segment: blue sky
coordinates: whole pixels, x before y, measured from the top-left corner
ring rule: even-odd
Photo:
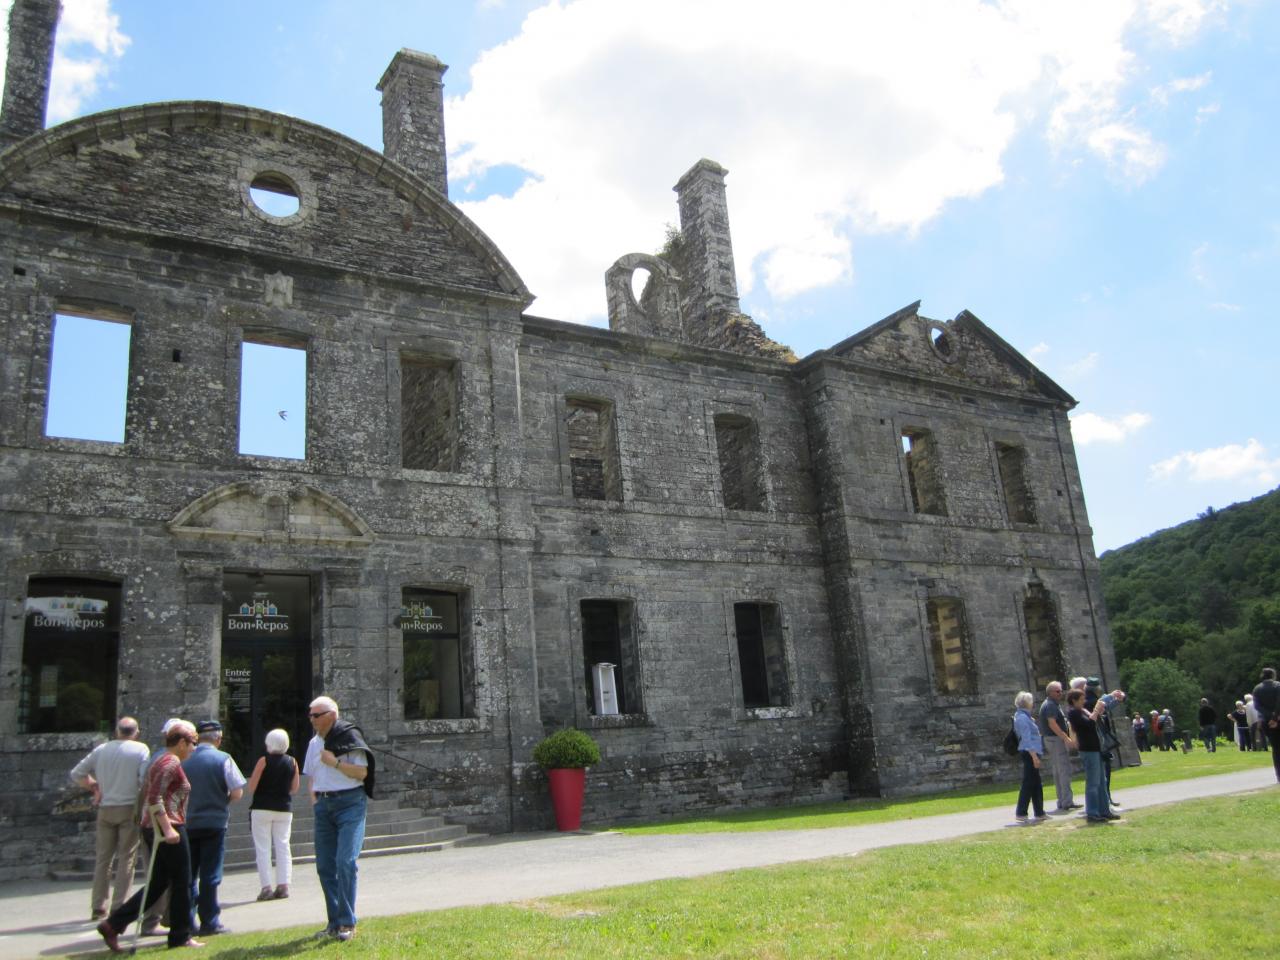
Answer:
[[[381,149],[378,79],[397,48],[424,50],[445,60],[451,197],[498,243],[536,296],[532,314],[604,325],[603,273],[620,254],[655,250],[677,215],[671,185],[701,156],[727,166],[730,213],[744,310],[800,355],[831,345],[917,298],[925,315],[945,320],[968,308],[1079,399],[1072,426],[1099,552],[1280,484],[1280,434],[1272,412],[1280,327],[1272,318],[1280,277],[1280,4],[1218,0],[1048,0],[753,3],[746,0],[365,3],[319,2],[160,4],[143,0],[65,0],[50,122],[124,105],[172,99],[228,100],[301,116]]]

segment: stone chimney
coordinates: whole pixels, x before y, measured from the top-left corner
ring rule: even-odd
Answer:
[[[442,194],[447,196],[446,146],[443,115],[443,75],[448,67],[433,56],[403,48],[395,55],[377,86],[382,95],[384,154],[422,177]]]
[[[15,143],[44,129],[49,93],[56,29],[61,10],[60,0],[14,0],[9,16],[9,42],[5,84],[0,112],[0,150],[10,147]]]
[[[712,160],[702,159],[680,178],[674,189],[677,194],[682,241],[679,268],[683,279],[682,292],[685,316],[696,322],[710,314],[736,314],[740,312],[733,252],[730,234],[724,178],[728,171]]]

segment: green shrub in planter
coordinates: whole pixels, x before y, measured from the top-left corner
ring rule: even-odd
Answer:
[[[600,763],[601,756],[597,745],[589,735],[577,729],[568,728],[559,731],[545,738],[536,745],[533,751],[533,759],[544,768],[555,769],[584,768]]]

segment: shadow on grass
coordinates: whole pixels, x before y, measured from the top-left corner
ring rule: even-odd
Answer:
[[[249,960],[268,957],[290,957],[302,954],[322,951],[339,945],[338,941],[330,939],[316,939],[314,934],[303,934],[285,942],[272,944],[261,943],[250,946],[219,951],[216,955],[220,960]]]

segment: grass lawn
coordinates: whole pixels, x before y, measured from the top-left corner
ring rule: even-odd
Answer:
[[[1019,785],[1014,782],[904,799],[859,799],[836,803],[783,807],[676,819],[654,824],[617,827],[622,832],[634,834],[667,833],[695,833],[840,827],[1015,805]],[[1199,743],[1191,753],[1155,751],[1141,754],[1143,765],[1113,770],[1112,788],[1118,802],[1122,803],[1125,788],[1271,766],[1270,752],[1245,752],[1220,744],[1216,753],[1208,754]],[[1047,808],[1054,807],[1052,778],[1046,769],[1043,774]],[[1083,803],[1083,775],[1072,782],[1078,802]],[[1009,758],[1010,777],[1018,770],[1016,758]]]
[[[957,958],[1156,960],[1275,956],[1275,942],[1266,906],[1280,901],[1280,789],[1137,811],[1116,824],[1094,827],[1074,818],[952,842],[890,848],[850,857],[638,885],[501,906],[442,911],[365,921],[351,944],[311,941],[302,929],[217,937],[202,954],[211,958],[250,958],[304,956],[402,958],[711,958]]]

